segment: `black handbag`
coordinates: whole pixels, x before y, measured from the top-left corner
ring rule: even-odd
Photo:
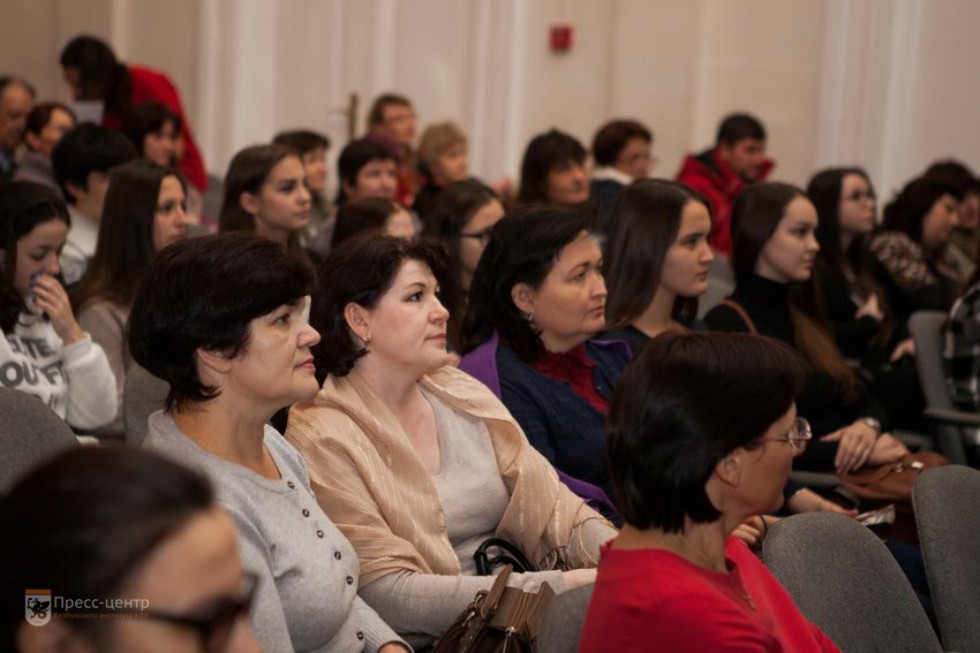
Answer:
[[[519,573],[536,571],[535,567],[518,548],[506,540],[499,538],[487,538],[478,548],[473,555],[476,564],[477,574],[484,576],[491,575],[496,568],[504,565],[508,565],[515,571]]]

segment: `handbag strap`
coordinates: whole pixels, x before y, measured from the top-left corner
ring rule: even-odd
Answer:
[[[492,537],[484,541],[473,554],[476,565],[478,575],[491,575],[494,569],[502,565],[509,565],[519,572],[527,572],[536,571],[535,567],[517,547],[504,539]],[[490,555],[489,550],[495,547],[501,551],[495,555]]]
[[[727,306],[736,312],[740,317],[747,327],[750,333],[754,334],[758,334],[758,331],[753,321],[745,309],[737,302],[730,298],[726,298],[720,304]]]

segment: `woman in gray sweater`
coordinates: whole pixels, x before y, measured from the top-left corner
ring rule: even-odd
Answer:
[[[313,283],[308,267],[266,239],[238,234],[225,234],[177,243],[160,253],[145,275],[128,321],[132,358],[171,385],[165,410],[152,415],[146,445],[206,472],[216,485],[221,505],[236,519],[243,563],[260,577],[251,623],[265,651],[360,651],[393,653],[410,649],[357,594],[359,569],[354,549],[316,504],[303,458],[267,422],[280,408],[314,396],[318,390],[310,349],[320,338],[303,317],[304,300]]]

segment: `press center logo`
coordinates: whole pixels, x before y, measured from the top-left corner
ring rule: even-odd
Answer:
[[[51,590],[45,589],[27,589],[25,592],[25,617],[28,623],[35,626],[42,626],[48,623],[51,619],[52,597]]]

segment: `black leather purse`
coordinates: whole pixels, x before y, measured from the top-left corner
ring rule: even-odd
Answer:
[[[505,565],[510,565],[513,571],[519,573],[536,571],[536,568],[518,548],[506,540],[499,538],[487,538],[473,554],[478,575],[491,575],[496,568]]]

